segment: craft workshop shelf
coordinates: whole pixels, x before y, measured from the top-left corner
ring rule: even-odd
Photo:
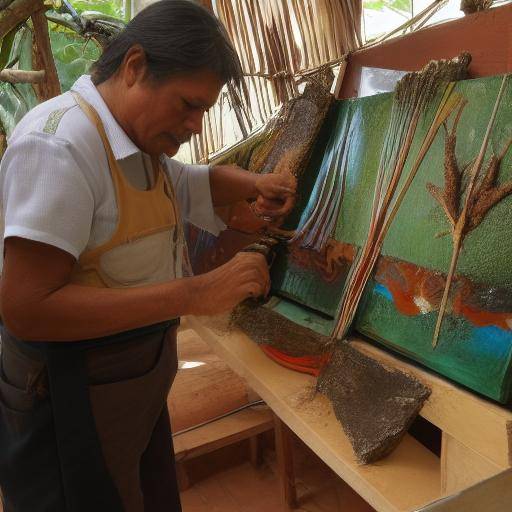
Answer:
[[[256,344],[240,331],[234,330],[227,337],[202,319],[189,318],[190,326],[239,374],[244,378],[289,428],[295,432],[322,460],[371,505],[380,512],[413,511],[441,496],[441,464],[439,458],[410,436],[406,436],[394,453],[381,462],[368,466],[361,466],[357,464],[350,444],[335,417],[330,404],[325,397],[318,395],[311,401],[306,399],[315,381],[312,377],[283,368],[266,357]]]
[[[254,342],[238,329],[231,329],[227,335],[220,324],[203,319],[190,318],[190,326],[256,391],[282,421],[292,430],[337,474],[379,512],[414,511],[444,496],[453,494],[510,467],[512,458],[512,411],[481,398],[429,372],[408,363],[361,340],[353,340],[353,345],[359,350],[386,365],[411,373],[432,389],[432,393],[420,414],[442,431],[442,452],[439,458],[408,434],[392,454],[376,464],[361,466],[356,461],[350,444],[335,416],[330,404],[324,396],[318,394],[311,400],[311,393],[315,382],[315,378],[283,368],[267,358]]]

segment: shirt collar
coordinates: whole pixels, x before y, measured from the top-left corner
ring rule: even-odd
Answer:
[[[120,160],[128,157],[141,151],[128,136],[115,119],[94,84],[93,84],[89,75],[83,75],[72,85],[71,90],[80,94],[97,112],[104,125],[105,130],[116,160]]]

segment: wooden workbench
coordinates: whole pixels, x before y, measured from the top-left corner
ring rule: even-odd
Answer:
[[[392,454],[376,464],[362,466],[357,463],[350,444],[335,416],[329,401],[322,395],[313,393],[315,381],[313,377],[286,369],[266,357],[256,344],[237,328],[227,329],[226,319],[189,318],[190,326],[261,396],[279,418],[339,476],[379,512],[400,512],[417,510],[443,496],[452,494],[486,478],[499,473],[510,466],[512,447],[512,412],[480,398],[430,373],[402,361],[362,341],[353,341],[355,347],[385,364],[411,373],[432,389],[431,396],[420,414],[443,431],[442,457],[438,457],[408,434]]]

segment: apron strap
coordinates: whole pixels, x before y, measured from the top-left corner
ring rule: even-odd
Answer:
[[[54,343],[47,346],[47,364],[56,438],[66,505],[69,512],[124,512],[120,496],[107,471],[94,421],[89,398],[85,360],[85,353],[81,350],[65,347],[59,343]]]
[[[61,470],[62,480],[67,507],[66,512],[124,512],[120,496],[106,467],[92,411],[89,394],[86,364],[86,350],[120,343],[159,331],[165,332],[171,325],[179,323],[179,319],[144,327],[94,340],[67,343],[47,342],[45,347],[49,384],[58,454]]]

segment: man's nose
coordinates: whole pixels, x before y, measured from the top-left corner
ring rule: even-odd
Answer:
[[[194,112],[190,114],[187,118],[186,123],[186,127],[188,131],[194,134],[200,134],[202,131],[202,125],[204,114],[205,113],[201,111],[197,111],[199,112]]]

